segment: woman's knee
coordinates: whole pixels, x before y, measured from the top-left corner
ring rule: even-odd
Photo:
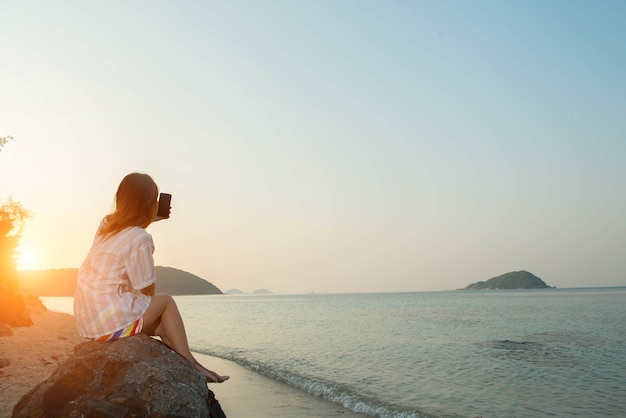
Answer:
[[[154,295],[153,294],[151,304],[154,303],[165,306],[171,304],[175,304],[175,302],[173,298],[170,294],[164,293],[158,293]]]
[[[172,296],[168,294],[162,293],[151,296],[151,301],[149,306],[144,314],[144,323],[149,326],[149,325],[154,324],[159,321],[161,317],[165,311],[169,306],[175,306],[175,302]]]

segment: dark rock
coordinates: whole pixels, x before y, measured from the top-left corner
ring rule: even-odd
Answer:
[[[213,393],[207,387],[206,378],[192,368],[184,358],[159,341],[141,334],[112,342],[100,343],[91,341],[78,345],[71,357],[64,363],[46,380],[40,383],[20,399],[13,411],[13,417],[84,417],[88,416],[107,417],[189,417],[226,418]]]

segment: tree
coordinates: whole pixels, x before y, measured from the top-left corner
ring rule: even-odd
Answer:
[[[13,140],[13,137],[11,136],[6,136],[4,137],[0,137],[0,150],[1,152],[2,147],[7,143]]]
[[[16,261],[15,257],[17,249],[25,223],[31,216],[30,212],[23,208],[21,204],[10,198],[0,205],[0,283],[3,283],[13,290],[17,288],[18,283]]]
[[[14,291],[18,284],[16,262],[15,256],[17,248],[25,222],[30,217],[30,213],[24,209],[20,203],[10,198],[0,205],[0,284],[4,284]],[[13,140],[11,136],[0,137],[0,152],[4,145]]]
[[[3,324],[11,326],[29,326],[33,323],[26,308],[24,300],[17,292],[19,282],[15,255],[25,223],[32,215],[20,203],[8,198],[4,203],[0,204],[0,335],[10,335],[11,331]],[[0,137],[0,149],[14,138],[9,137]]]

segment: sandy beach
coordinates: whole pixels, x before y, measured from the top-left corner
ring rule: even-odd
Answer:
[[[58,366],[70,356],[75,346],[86,341],[77,334],[72,315],[37,308],[30,311],[34,326],[13,328],[13,335],[0,337],[0,361],[4,359],[8,360],[8,365],[0,368],[0,418],[10,417],[14,406],[24,394],[37,384],[49,377]],[[345,409],[339,405],[327,402],[290,386],[251,371],[235,363],[215,357],[197,354],[198,360],[208,367],[221,373],[231,376],[230,380],[222,384],[211,384],[209,387],[214,393],[228,418],[244,418],[253,416],[257,418],[330,417],[334,416],[351,417],[363,416]]]
[[[0,337],[0,359],[8,359],[8,366],[0,368],[0,418],[10,417],[14,406],[22,396],[37,384],[49,377],[58,366],[69,357],[76,345],[86,341],[78,335],[73,317],[67,314],[48,311],[43,308],[30,308],[30,315],[34,325],[27,327],[18,327],[12,328],[13,335]]]

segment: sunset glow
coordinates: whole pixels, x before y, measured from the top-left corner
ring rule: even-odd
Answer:
[[[28,249],[22,249],[18,248],[16,260],[16,265],[18,270],[31,270],[36,268],[36,264],[37,262],[35,254],[32,250]]]
[[[190,271],[222,289],[268,289],[276,293],[406,292],[455,289],[511,271],[529,270],[556,287],[624,286],[626,275],[621,249],[626,247],[623,214],[626,210],[626,117],[626,53],[626,2],[522,2],[346,2],[270,2],[126,2],[120,19],[120,4],[105,2],[3,2],[0,11],[0,55],[5,63],[0,80],[1,137],[12,136],[0,151],[0,201],[11,196],[32,213],[20,239],[19,269],[78,268],[87,255],[99,223],[112,209],[115,192],[122,178],[133,171],[150,174],[163,192],[172,194],[171,217],[148,227],[155,243],[154,263]]]

